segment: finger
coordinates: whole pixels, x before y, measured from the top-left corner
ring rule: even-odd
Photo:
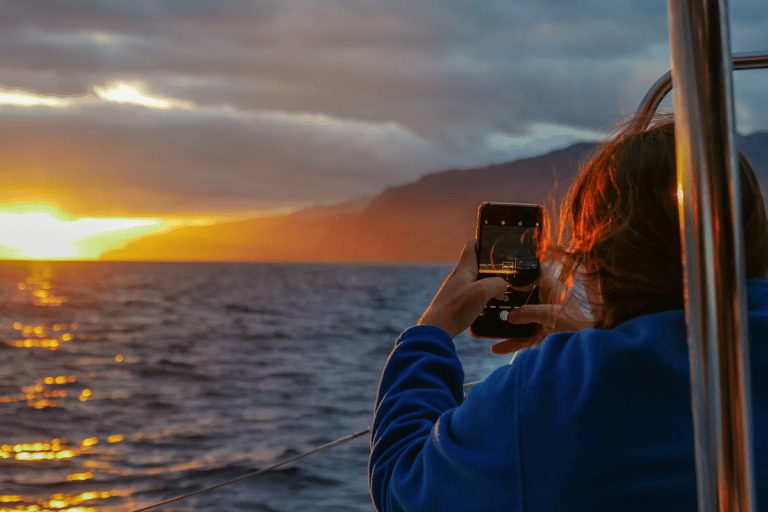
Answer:
[[[474,280],[477,275],[477,256],[475,248],[475,242],[471,240],[465,243],[459,260],[454,270],[455,273]]]
[[[470,324],[482,311],[485,306],[491,298],[495,297],[502,301],[507,285],[503,278],[493,278],[487,278],[472,282],[462,293],[461,298],[463,305],[461,310],[468,315]]]
[[[535,323],[543,325],[548,325],[556,316],[561,306],[550,304],[540,304],[536,305],[524,305],[512,310],[507,317],[507,322],[518,324]]]
[[[539,345],[544,337],[544,333],[539,330],[533,337],[526,339],[518,339],[514,338],[501,341],[496,343],[491,346],[491,351],[495,354],[502,355]]]
[[[555,265],[554,262],[545,262],[541,265],[539,281],[539,298],[542,303],[548,303],[556,301],[558,291],[559,291],[562,285],[558,277],[562,275],[562,265]]]
[[[508,339],[496,343],[491,346],[491,350],[494,354],[501,355],[508,354],[517,350],[514,343],[512,339]]]
[[[507,289],[507,282],[503,279],[499,277],[494,277],[492,278],[486,278],[478,280],[473,286],[477,287],[478,289],[482,290],[482,295],[485,297],[484,304],[491,298],[495,298],[499,300],[503,300],[505,292]]]

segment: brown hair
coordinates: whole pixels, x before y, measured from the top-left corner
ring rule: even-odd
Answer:
[[[677,192],[674,126],[670,116],[655,119],[649,129],[640,119],[630,122],[605,144],[583,169],[564,200],[561,209],[558,246],[571,260],[579,263],[579,270],[588,278],[598,278],[602,297],[596,328],[611,328],[642,314],[684,308],[683,276]],[[757,177],[747,159],[740,152],[739,157],[742,187],[742,211],[744,231],[746,270],[747,278],[763,277],[768,274],[768,223]]]

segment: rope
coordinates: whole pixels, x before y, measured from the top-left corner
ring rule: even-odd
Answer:
[[[465,392],[467,391],[476,385],[482,382],[482,380],[478,381],[476,381],[465,384],[464,383],[463,389]]]
[[[369,426],[368,428],[324,445],[311,451],[262,469],[247,474],[231,480],[206,488],[195,491],[169,499],[154,504],[149,506],[134,510],[131,512],[145,512],[170,503],[196,495],[205,493],[248,479],[290,463],[300,460],[304,458],[327,450],[345,443],[362,436],[370,433],[371,429]]]

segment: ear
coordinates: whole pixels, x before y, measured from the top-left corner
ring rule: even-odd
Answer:
[[[601,281],[602,283],[601,273],[596,270],[593,272],[588,272],[583,275],[582,278],[585,294],[590,307],[592,318],[595,323],[601,322],[604,316],[604,306]]]

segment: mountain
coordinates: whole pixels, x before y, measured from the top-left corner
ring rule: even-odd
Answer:
[[[371,199],[362,199],[331,206],[308,208],[289,215],[247,220],[204,226],[189,226],[146,236],[128,243],[120,248],[104,253],[100,259],[110,261],[130,261],[139,260],[180,261],[184,260],[213,261],[309,261],[326,259],[313,257],[314,249],[332,221],[349,213],[362,211]]]
[[[452,170],[428,175],[415,182],[384,191],[363,212],[338,219],[320,240],[320,246],[330,251],[333,260],[396,261],[455,261],[464,242],[474,237],[477,208],[484,201],[530,203],[547,205],[558,199],[557,193],[567,189],[581,161],[595,149],[592,144],[581,143],[546,155],[477,169]],[[345,244],[346,239],[354,242]]]
[[[578,143],[566,148],[535,157],[481,168],[447,170],[427,175],[414,182],[387,189],[374,198],[332,206],[311,208],[283,217],[249,220],[203,227],[187,227],[142,238],[103,255],[102,260],[117,260],[308,261],[455,262],[465,241],[473,238],[477,207],[484,201],[530,203],[542,204],[550,211],[570,185],[581,164],[596,150],[596,144]],[[738,138],[738,144],[755,166],[764,191],[768,189],[768,132]]]

